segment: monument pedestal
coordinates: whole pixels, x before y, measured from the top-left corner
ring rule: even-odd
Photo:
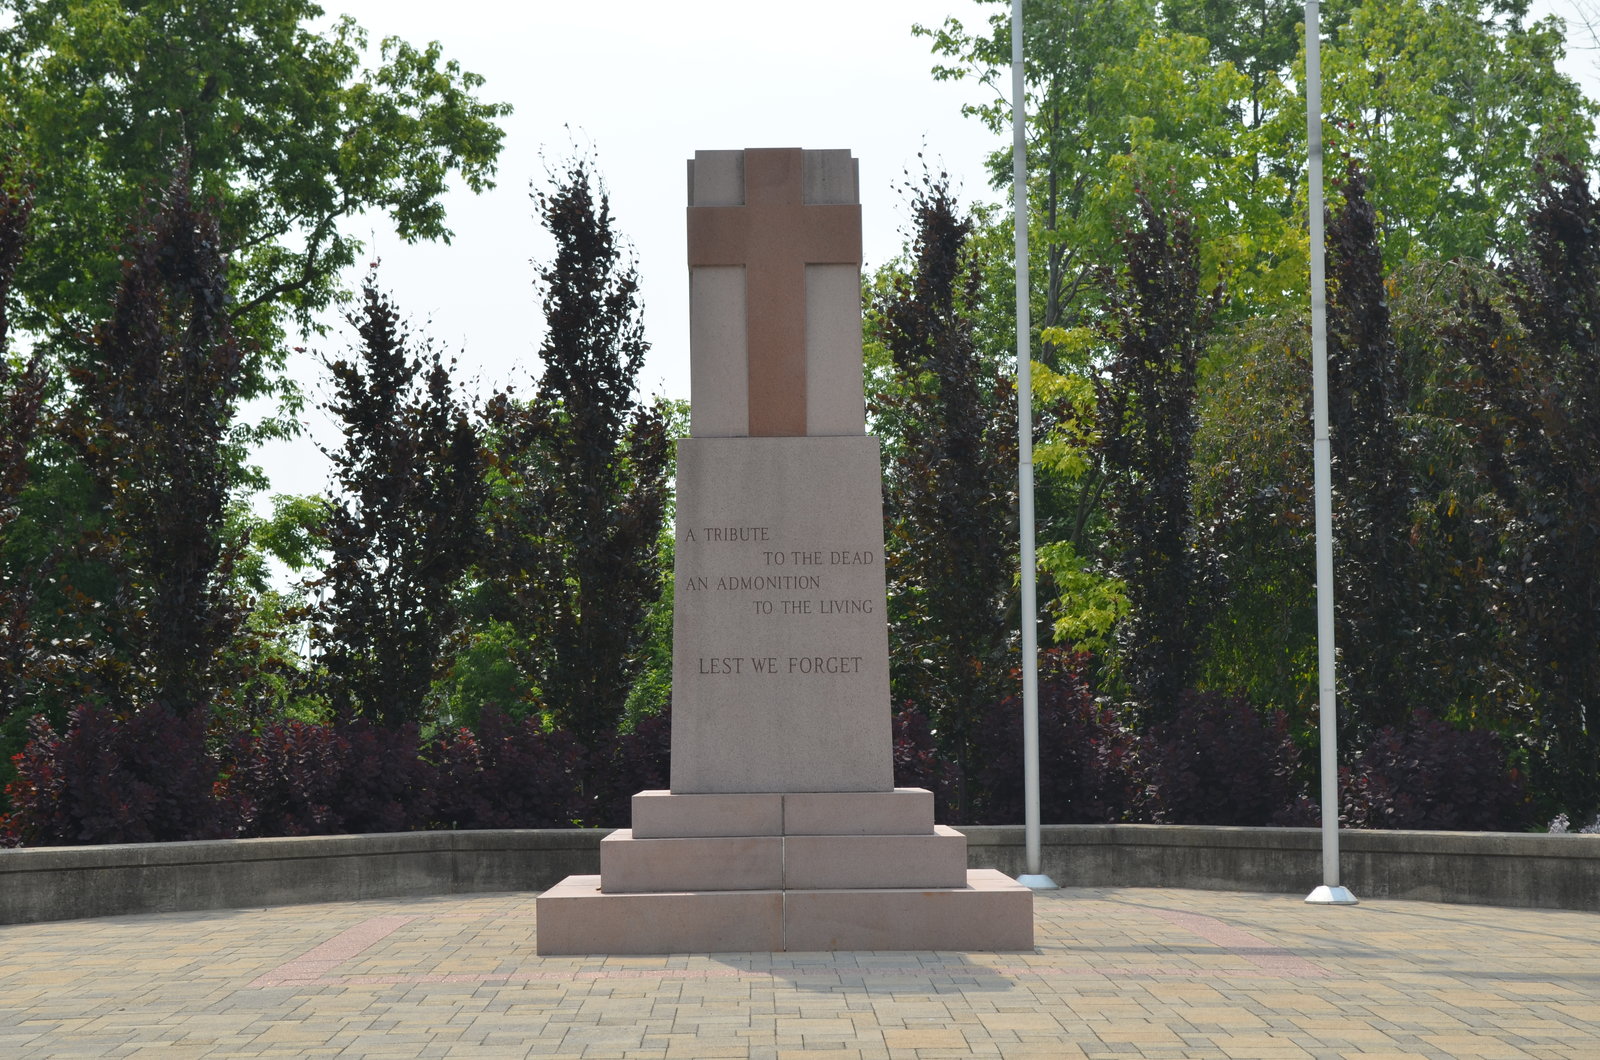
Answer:
[[[1031,950],[1033,945],[1031,892],[996,870],[967,870],[965,838],[956,830],[933,824],[932,797],[925,789],[896,789],[892,792],[683,795],[651,790],[634,796],[634,826],[602,839],[600,876],[571,876],[539,898],[538,954],[879,950]]]
[[[1030,950],[1033,944],[1031,890],[993,870],[967,870],[965,837],[934,823],[932,794],[922,789],[893,789],[880,454],[877,439],[865,435],[860,314],[860,210],[855,161],[844,151],[700,152],[690,166],[691,436],[678,444],[671,790],[642,792],[633,799],[633,825],[602,840],[600,876],[572,876],[538,898],[537,952],[550,955],[803,950]]]

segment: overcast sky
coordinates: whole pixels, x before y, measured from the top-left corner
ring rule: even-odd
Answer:
[[[788,146],[851,149],[860,161],[866,265],[873,268],[898,252],[906,219],[900,186],[908,170],[920,173],[919,152],[951,173],[964,201],[995,197],[987,186],[982,159],[1001,144],[959,108],[982,97],[977,84],[933,82],[928,40],[910,35],[913,22],[936,24],[952,13],[971,27],[1005,7],[966,0],[808,0],[804,5],[732,0],[607,0],[603,2],[470,0],[321,0],[330,16],[348,12],[377,40],[392,34],[419,45],[437,39],[447,57],[485,78],[480,98],[512,104],[496,190],[478,197],[462,190],[446,198],[453,243],[406,245],[389,235],[381,216],[351,223],[350,230],[369,242],[368,260],[381,258],[380,282],[418,326],[457,357],[462,377],[476,397],[509,384],[526,393],[538,373],[542,321],[533,287],[534,261],[547,258],[552,247],[533,215],[529,190],[576,150],[594,157],[610,193],[615,227],[634,248],[641,278],[645,325],[652,349],[639,382],[643,393],[688,398],[685,160],[697,149]],[[260,456],[277,492],[320,492],[327,484],[328,466],[309,439],[269,447]],[[1594,8],[1594,0],[1553,0],[1572,19],[1569,69],[1596,92],[1593,35],[1576,21]],[[328,392],[320,364],[308,357],[292,367],[315,403]],[[311,436],[332,444],[338,437],[325,413],[313,406],[306,414]],[[335,352],[349,344],[348,329],[337,329],[312,349]]]

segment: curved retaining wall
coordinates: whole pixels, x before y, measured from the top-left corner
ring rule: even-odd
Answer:
[[[479,892],[541,891],[569,874],[599,872],[598,843],[607,831],[562,829],[431,832],[0,850],[0,924],[128,914]],[[1391,898],[1600,911],[1600,836],[1536,834],[1342,831],[1342,881],[1360,898]],[[1058,825],[1042,829],[1042,869],[1062,886],[1219,889],[1304,894],[1321,882],[1320,832],[1312,829],[1137,825]],[[1023,872],[1023,829],[1019,826],[967,826],[969,866]]]
[[[1600,836],[1564,834],[1344,830],[1340,832],[1341,882],[1359,898],[1392,898],[1519,907],[1560,908],[1600,911]],[[1179,887],[1307,894],[1322,881],[1320,829],[1147,825],[1067,825],[1041,829],[1042,870],[1061,886]],[[969,861],[1015,875],[1026,870],[1021,826],[967,826]]]

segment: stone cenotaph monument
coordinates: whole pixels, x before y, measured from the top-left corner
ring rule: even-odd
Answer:
[[[691,308],[691,435],[678,445],[671,790],[639,792],[633,799],[633,825],[601,840],[601,875],[569,877],[537,899],[537,950],[543,955],[856,950],[1025,950],[1033,948],[1032,892],[995,870],[968,870],[964,836],[934,822],[931,792],[893,786],[879,444],[865,433],[860,303],[861,221],[856,160],[845,150],[699,151],[689,165],[688,248]]]

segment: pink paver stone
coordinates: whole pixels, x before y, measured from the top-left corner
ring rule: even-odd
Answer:
[[[320,980],[339,965],[355,957],[416,918],[408,915],[376,917],[350,928],[257,978],[251,985],[255,987],[274,986]]]
[[[1266,972],[1286,977],[1315,978],[1327,974],[1320,967],[1287,950],[1267,943],[1252,934],[1213,917],[1173,910],[1155,909],[1155,914],[1170,923],[1190,931],[1236,956],[1240,957]]]

